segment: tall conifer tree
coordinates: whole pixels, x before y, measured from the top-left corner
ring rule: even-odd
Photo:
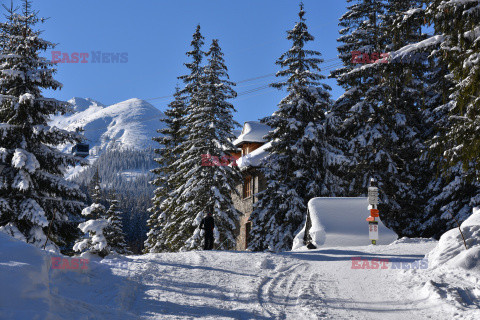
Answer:
[[[115,192],[111,190],[110,195],[108,200],[110,204],[109,208],[106,212],[105,215],[108,220],[109,225],[105,228],[104,235],[106,240],[109,247],[109,252],[115,252],[121,254],[126,254],[130,253],[125,240],[125,235],[123,231],[122,217],[121,216],[122,212],[119,209],[119,201]]]
[[[166,124],[166,127],[157,131],[162,135],[153,139],[160,144],[160,148],[154,151],[158,156],[155,160],[160,166],[152,171],[156,177],[152,183],[157,187],[153,201],[153,207],[148,210],[152,213],[147,223],[149,230],[145,244],[145,252],[157,252],[168,251],[167,235],[166,229],[169,224],[169,218],[173,213],[174,209],[173,202],[174,199],[169,195],[179,186],[178,178],[175,174],[178,167],[174,164],[179,157],[180,150],[179,146],[184,140],[183,122],[186,114],[186,105],[185,98],[176,87],[175,99],[170,103],[168,108],[165,112],[165,118],[160,120]]]
[[[425,114],[433,129],[427,136],[429,143],[425,153],[430,161],[430,166],[435,173],[424,193],[426,204],[424,216],[420,230],[422,236],[438,236],[457,225],[452,216],[458,221],[464,221],[472,212],[472,207],[480,204],[480,183],[478,179],[478,164],[477,157],[472,155],[478,154],[478,115],[480,95],[479,88],[479,70],[478,63],[472,63],[479,55],[479,44],[478,27],[480,23],[480,1],[456,2],[439,0],[430,2],[425,11],[426,20],[434,26],[434,35],[429,40],[428,47],[432,53],[432,66],[429,76],[431,80],[428,90],[429,98]]]
[[[213,213],[216,223],[218,249],[232,249],[235,245],[234,233],[239,216],[239,212],[234,208],[230,193],[235,191],[235,184],[239,178],[239,174],[236,169],[226,165],[214,166],[202,166],[202,156],[209,155],[221,157],[226,156],[226,151],[235,149],[232,144],[234,127],[238,125],[233,119],[232,114],[235,110],[232,104],[228,101],[237,95],[232,88],[234,84],[228,80],[227,68],[217,40],[214,40],[208,53],[208,63],[199,73],[197,78],[191,77],[198,80],[198,87],[191,91],[184,128],[186,140],[180,147],[182,151],[180,157],[175,164],[183,180],[180,186],[173,194],[175,198],[175,215],[171,222],[172,230],[169,241],[175,250],[188,250],[200,248],[202,239],[199,227],[201,219],[209,212]]]
[[[417,212],[421,203],[420,195],[423,186],[419,181],[424,178],[419,161],[422,144],[422,132],[425,126],[421,112],[424,102],[426,83],[424,77],[425,67],[419,59],[390,60],[382,59],[381,54],[398,50],[409,44],[415,43],[425,38],[421,31],[422,20],[416,14],[405,18],[404,13],[418,7],[419,1],[412,0],[390,1],[364,0],[352,0],[355,4],[350,6],[347,13],[340,20],[340,25],[346,27],[340,31],[341,37],[337,40],[343,43],[338,49],[345,66],[331,73],[346,91],[335,103],[334,112],[343,118],[343,123],[340,129],[343,137],[348,141],[347,153],[352,160],[353,166],[344,168],[340,174],[351,183],[348,194],[352,196],[365,195],[370,179],[375,178],[378,182],[381,192],[381,202],[380,209],[382,220],[400,235],[406,234],[408,227],[419,219]],[[356,65],[352,59],[355,52],[365,53],[369,58]]]
[[[50,222],[50,230],[49,247],[58,247],[67,251],[76,233],[69,224],[69,220],[77,219],[83,205],[84,196],[77,185],[65,180],[63,176],[67,167],[78,163],[79,159],[73,155],[60,152],[55,146],[70,143],[78,143],[83,139],[76,133],[57,129],[48,125],[49,118],[58,113],[67,113],[70,109],[67,103],[42,96],[42,89],[60,89],[62,85],[52,77],[56,71],[51,61],[38,56],[43,52],[53,48],[53,44],[40,38],[40,32],[35,29],[40,19],[37,12],[32,11],[30,1],[24,0],[20,15],[11,11],[2,29],[2,54],[0,58],[0,86],[1,90],[0,113],[0,169],[0,228],[10,234],[38,246],[44,246]]]
[[[469,179],[479,179],[480,161],[478,161],[478,155],[480,151],[480,105],[480,66],[478,62],[480,55],[480,1],[476,0],[465,1],[435,0],[429,8],[436,30],[443,34],[441,49],[453,78],[455,86],[451,96],[450,110],[452,114],[452,125],[445,135],[446,159],[450,165],[461,163],[465,171],[472,169]]]
[[[186,53],[187,57],[192,58],[190,62],[184,64],[190,72],[178,78],[184,83],[184,88],[176,92],[175,99],[170,105],[169,111],[165,120],[167,126],[165,131],[160,132],[163,136],[155,138],[161,144],[167,144],[172,147],[172,151],[157,149],[159,156],[156,160],[160,165],[154,172],[157,178],[152,182],[158,187],[155,192],[154,205],[150,210],[152,214],[148,222],[149,230],[145,244],[145,252],[178,251],[182,244],[172,239],[176,236],[179,216],[183,216],[182,209],[178,207],[178,188],[187,182],[178,164],[179,157],[184,152],[183,143],[186,139],[185,118],[188,113],[188,106],[195,102],[191,99],[200,88],[200,81],[203,71],[202,63],[205,53],[202,49],[204,38],[201,33],[200,25],[197,25],[190,45],[192,49]]]
[[[273,129],[266,138],[271,141],[271,147],[261,169],[267,180],[267,189],[259,194],[259,201],[255,203],[252,215],[252,238],[249,243],[249,247],[254,250],[263,250],[278,251],[291,249],[294,237],[304,221],[308,199],[317,196],[333,196],[342,192],[342,182],[335,174],[333,168],[344,160],[338,147],[341,142],[334,133],[335,117],[327,112],[331,107],[330,87],[320,82],[324,78],[319,67],[322,60],[319,52],[306,49],[305,45],[315,39],[308,31],[304,16],[305,12],[301,3],[298,21],[292,30],[288,31],[287,39],[292,41],[292,47],[276,61],[284,69],[277,73],[277,77],[289,77],[286,81],[273,84],[274,87],[287,90],[288,94],[280,103],[277,111],[271,116],[261,120]]]

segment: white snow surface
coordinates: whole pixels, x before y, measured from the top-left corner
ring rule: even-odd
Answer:
[[[311,199],[308,204],[308,210],[310,214],[312,225],[309,232],[312,238],[312,242],[317,248],[320,246],[360,246],[370,244],[367,217],[370,217],[368,198],[364,197],[352,198],[346,198],[332,197],[330,198],[321,197]],[[397,234],[383,225],[379,218],[375,218],[378,222],[379,232],[379,239],[376,244],[390,244],[398,238]],[[302,249],[306,249],[303,242],[305,231],[305,226],[294,238],[293,250]]]
[[[260,142],[258,143],[268,142],[263,137],[268,134],[271,129],[268,125],[261,123],[257,121],[248,121],[245,122],[241,133],[233,143],[234,146],[238,146],[244,142]]]
[[[261,161],[268,155],[267,149],[271,147],[271,142],[267,143],[250,153],[237,159],[236,162],[239,168],[244,168],[252,166],[253,167],[258,167],[261,165]]]
[[[85,216],[90,216],[94,210],[106,210],[104,206],[102,204],[94,203],[93,204],[87,207],[82,210],[81,214]]]
[[[74,98],[68,101],[73,105],[74,113],[65,115],[58,115],[52,118],[50,125],[63,129],[73,131],[77,128],[83,128],[86,141],[90,146],[90,156],[97,156],[108,148],[131,149],[143,149],[151,147],[158,147],[158,143],[152,141],[152,137],[158,136],[157,130],[163,127],[162,123],[159,120],[164,117],[163,113],[152,105],[144,100],[133,98],[113,105],[107,106],[91,99]],[[71,145],[63,146],[63,151],[70,151]]]
[[[455,269],[459,268],[473,272],[476,272],[480,277],[480,208],[475,208],[472,215],[460,225],[463,237],[458,228],[454,228],[442,235],[437,246],[433,251],[429,253],[428,257],[431,261],[433,267],[444,266],[448,268]],[[464,248],[466,243],[468,249]],[[465,237],[465,244],[463,239]]]
[[[475,288],[478,284],[478,277],[454,278],[442,283],[423,282],[432,275],[431,269],[394,269],[392,264],[413,265],[438,243],[429,239],[415,239],[385,246],[335,247],[306,251],[288,252],[279,254],[269,253],[206,251],[154,254],[138,256],[109,256],[102,260],[91,258],[87,270],[71,270],[51,269],[51,258],[60,255],[41,250],[0,232],[0,319],[183,319],[405,319],[480,319],[479,295]],[[385,269],[353,269],[353,259],[389,259]],[[455,300],[443,295],[443,291],[457,293]]]

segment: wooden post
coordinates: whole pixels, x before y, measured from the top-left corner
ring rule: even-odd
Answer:
[[[456,223],[459,229],[461,235],[463,239],[464,245],[466,249],[467,251],[468,249],[465,238],[462,231],[459,223],[457,219],[455,219],[451,211],[448,209],[449,212],[452,218]]]

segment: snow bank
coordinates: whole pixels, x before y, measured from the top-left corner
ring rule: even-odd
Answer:
[[[447,319],[475,320],[480,319],[480,235],[480,208],[475,208],[471,216],[461,224],[461,229],[465,237],[468,249],[465,249],[463,239],[458,228],[453,228],[442,235],[437,245],[425,257],[428,261],[429,269],[419,272],[419,270],[406,270],[404,277],[404,281],[416,280],[418,296],[432,304],[438,306]]]
[[[314,198],[309,201],[308,206],[308,210],[312,225],[309,231],[312,240],[312,244],[317,247],[322,246],[362,246],[372,244],[369,239],[368,224],[365,219],[370,215],[368,209],[368,198]],[[376,244],[389,244],[398,238],[397,234],[386,227],[379,220],[379,239]],[[295,237],[292,250],[302,249],[306,248],[303,241],[305,233],[306,225]]]
[[[427,256],[429,263],[432,268],[438,267],[443,265],[449,268],[459,268],[480,273],[480,208],[475,208],[471,216],[461,224],[461,229],[465,238],[468,250],[465,249],[463,239],[458,228],[455,228],[446,232],[441,237],[438,244]]]
[[[127,275],[121,275],[108,264],[116,261],[120,264],[130,261],[128,257],[102,259],[84,254],[84,258],[90,258],[87,270],[78,269],[74,270],[51,268],[52,257],[71,259],[53,252],[48,252],[14,238],[4,232],[0,232],[0,320],[48,319],[56,320],[65,319],[115,319],[122,320],[139,319],[138,315],[128,310],[137,286]]]
[[[46,319],[52,316],[48,312],[50,305],[49,290],[48,267],[46,263],[46,256],[45,252],[33,246],[13,238],[0,231],[0,282],[1,286],[0,293],[0,319]]]

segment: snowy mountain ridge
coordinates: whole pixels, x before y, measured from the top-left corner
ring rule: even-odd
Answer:
[[[157,130],[162,128],[162,124],[159,120],[165,116],[162,112],[149,103],[143,100],[135,98],[124,101],[108,106],[89,98],[81,98],[75,97],[68,101],[73,107],[74,112],[66,115],[58,115],[52,118],[50,125],[63,129],[72,131],[78,128],[83,128],[86,141],[90,146],[90,156],[97,156],[108,148],[119,149],[144,149],[159,146],[156,142],[152,141],[152,138],[158,135]],[[72,145],[62,146],[63,151],[69,151]]]

